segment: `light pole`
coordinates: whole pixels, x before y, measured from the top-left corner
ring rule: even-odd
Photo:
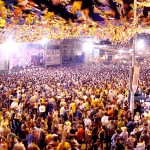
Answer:
[[[137,15],[137,0],[134,0],[134,18],[133,22],[135,29],[135,33],[133,39],[133,50],[132,61],[132,65],[130,73],[130,110],[132,114],[133,117],[134,113],[134,92],[132,84],[133,80],[133,72],[135,65],[135,60],[136,62],[135,58],[136,52],[137,46],[136,48],[137,40],[137,26],[138,22]]]

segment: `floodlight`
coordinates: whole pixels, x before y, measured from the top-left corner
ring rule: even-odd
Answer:
[[[18,44],[14,41],[9,38],[4,44],[3,42],[3,51],[4,49],[6,59],[7,59],[11,56],[10,55],[18,54],[19,50],[18,52]]]
[[[48,39],[44,37],[41,42],[43,46],[44,45],[48,42]]]
[[[121,54],[124,52],[121,48],[119,51],[120,55]]]
[[[18,45],[15,41],[11,40],[13,41],[9,41],[8,40],[7,45],[6,47],[8,52],[11,53],[18,53]]]
[[[93,50],[93,46],[92,42],[86,42],[85,44],[84,42],[82,49],[83,47],[83,51],[87,53],[91,53]]]
[[[145,45],[144,40],[141,39],[141,41],[140,39],[137,43],[137,47],[138,49],[142,49],[144,46]]]

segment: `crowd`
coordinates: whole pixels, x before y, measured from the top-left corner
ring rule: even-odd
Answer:
[[[134,114],[132,115],[129,109],[129,73],[130,73],[128,64],[118,64],[120,63],[107,65],[102,64],[90,66],[63,67],[44,69],[34,69],[23,71],[19,73],[14,73],[4,74],[0,76],[0,140],[0,149],[3,150],[78,150],[84,149],[93,150],[122,150],[126,149],[131,150],[150,150],[150,113],[149,106],[141,102],[135,102]],[[141,68],[137,92],[140,93],[145,90],[147,100],[150,93],[149,78],[150,69],[148,66]]]

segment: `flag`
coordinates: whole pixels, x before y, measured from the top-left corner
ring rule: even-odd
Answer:
[[[133,74],[132,87],[133,92],[135,93],[137,89],[138,85],[138,81],[140,69],[141,68],[136,66],[134,67],[133,68]]]

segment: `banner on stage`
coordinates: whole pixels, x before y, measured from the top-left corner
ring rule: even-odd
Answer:
[[[45,55],[46,59],[46,65],[59,65],[60,63],[60,50],[56,50],[55,48],[55,50],[51,50],[47,49],[46,52],[46,57]]]

